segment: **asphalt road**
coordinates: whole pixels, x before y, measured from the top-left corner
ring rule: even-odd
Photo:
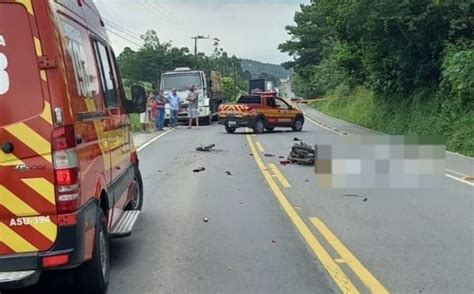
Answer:
[[[202,127],[198,130],[177,129],[149,145],[140,152],[141,166],[145,188],[145,203],[142,215],[132,236],[111,241],[112,269],[109,293],[339,293],[344,290],[350,293],[474,293],[473,216],[473,187],[446,177],[441,188],[430,190],[324,190],[315,185],[313,168],[294,165],[279,165],[280,156],[287,156],[296,136],[313,145],[317,134],[331,133],[307,120],[303,133],[279,132],[254,136],[242,132],[232,135],[225,133],[222,126]],[[39,286],[31,289],[27,293],[50,293],[66,291],[71,285],[68,276],[58,279],[56,275],[47,275]],[[216,143],[216,152],[204,153],[193,151],[198,145]],[[204,167],[205,171],[194,173],[192,169]],[[346,197],[345,194],[357,194],[363,197]],[[265,157],[264,153],[272,153],[276,157]],[[341,124],[337,128],[351,127]],[[328,123],[340,123],[329,119]]]

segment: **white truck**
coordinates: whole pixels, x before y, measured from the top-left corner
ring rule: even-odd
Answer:
[[[181,105],[178,117],[178,121],[186,121],[188,118],[187,110],[188,102],[187,97],[189,93],[189,86],[194,85],[196,90],[199,95],[198,105],[199,119],[205,124],[211,124],[212,120],[217,117],[219,105],[223,102],[223,94],[221,73],[214,71],[191,70],[190,68],[184,67],[186,68],[177,68],[173,71],[166,72],[161,74],[160,88],[166,96],[171,94],[172,89],[176,89],[181,102]],[[169,123],[170,115],[170,108],[168,103],[166,106],[165,119],[166,123]]]

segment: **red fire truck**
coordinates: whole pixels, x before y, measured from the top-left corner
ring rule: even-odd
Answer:
[[[146,91],[140,86],[132,86],[132,100],[126,100],[115,56],[110,45],[102,19],[92,1],[76,0],[0,0],[0,290],[27,286],[37,282],[42,271],[54,269],[75,269],[79,287],[87,287],[87,293],[105,293],[109,278],[109,237],[122,237],[130,235],[143,203],[143,189],[136,152],[132,140],[132,130],[127,114],[145,111]]]

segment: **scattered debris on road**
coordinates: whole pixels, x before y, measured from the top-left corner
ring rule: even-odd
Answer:
[[[368,201],[368,198],[364,196],[356,194],[346,194],[342,195],[345,197],[349,197],[362,198],[362,199],[364,202]]]
[[[272,240],[272,243],[277,243],[277,241],[276,240]]]
[[[203,222],[207,223],[208,221],[209,223],[209,218],[205,217],[204,219],[203,217]]]
[[[305,182],[310,182],[310,180],[308,179],[306,179]]]
[[[291,164],[291,161],[287,160],[284,160],[280,161],[280,164],[286,166],[287,164]]]
[[[291,151],[288,157],[288,160],[292,162],[290,163],[295,163],[303,165],[314,165],[315,161],[315,149],[309,145],[308,145],[301,141],[298,145],[298,143],[293,146]]]
[[[225,173],[230,176],[234,175],[235,174],[231,171],[226,171]]]
[[[275,155],[270,153],[265,153],[264,156],[267,157],[275,157]]]
[[[200,146],[196,148],[196,151],[205,152],[210,152],[212,149],[213,148],[215,147],[215,144],[209,144],[211,145],[204,146]]]
[[[198,173],[203,171],[206,169],[204,167],[200,167],[198,168],[193,170],[194,173]]]
[[[297,141],[302,141],[302,140],[296,137],[292,140]]]
[[[250,156],[253,156],[253,153],[250,153]]]

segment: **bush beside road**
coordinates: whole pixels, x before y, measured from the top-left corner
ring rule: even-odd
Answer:
[[[439,135],[446,139],[446,146],[448,150],[470,156],[474,156],[474,111],[465,108],[454,102],[441,99],[425,99],[422,94],[417,100],[386,100],[378,99],[372,92],[362,88],[358,88],[347,98],[310,103],[313,107],[326,114],[349,122],[391,135],[407,134],[428,135]]]

